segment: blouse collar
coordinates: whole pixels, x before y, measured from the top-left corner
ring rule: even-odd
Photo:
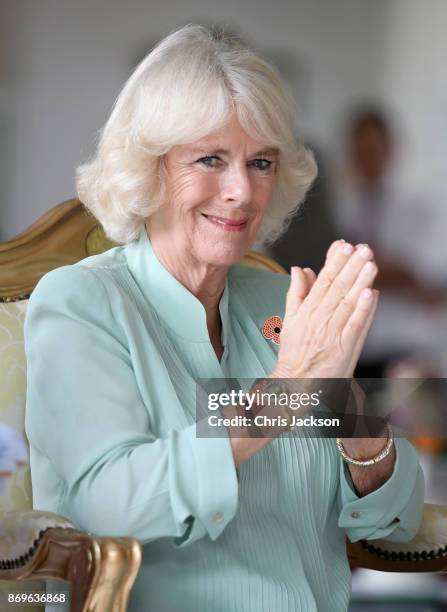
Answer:
[[[151,304],[165,324],[178,335],[189,340],[199,342],[210,342],[206,319],[206,312],[200,300],[195,296],[170,273],[156,257],[144,225],[142,226],[138,239],[125,247],[126,258],[128,267],[134,279],[147,301]],[[223,331],[222,336],[222,343],[225,348],[227,341],[228,319],[228,279],[219,305]]]

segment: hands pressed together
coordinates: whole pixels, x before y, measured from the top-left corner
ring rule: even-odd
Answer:
[[[287,295],[286,310],[281,333],[281,340],[277,366],[270,376],[284,378],[352,378],[360,355],[377,308],[379,291],[372,289],[378,270],[371,247],[361,244],[354,246],[339,239],[329,247],[325,264],[318,276],[310,269],[293,268],[290,287]],[[395,453],[394,449],[384,461],[366,469],[349,465],[352,480],[358,494],[363,495],[373,491],[384,483],[392,472],[395,460]],[[342,443],[352,458],[365,459],[376,455],[385,445],[388,440],[381,438],[358,438],[344,439]]]
[[[371,248],[367,245],[361,244],[354,246],[339,239],[331,245],[328,251],[325,264],[317,277],[311,269],[292,268],[290,285],[287,295],[285,312],[280,337],[280,345],[276,367],[267,378],[294,379],[352,378],[356,366],[377,308],[379,292],[372,287],[378,271]],[[236,466],[240,465],[272,440],[271,434],[264,438],[241,438],[230,432]],[[390,457],[390,461],[383,462],[376,477],[377,468],[370,468],[371,475],[367,483],[358,488],[363,491],[372,490],[389,475],[394,457]],[[369,457],[377,446],[383,447],[383,439],[377,438],[370,441],[362,439],[352,440],[352,450],[356,453],[359,449]],[[362,484],[365,477],[361,474]],[[231,408],[227,415],[232,415]]]
[[[271,376],[278,378],[351,378],[363,347],[377,307],[379,292],[371,288],[378,271],[371,248],[362,244],[354,246],[339,239],[329,247],[325,264],[318,276],[310,269],[292,268],[290,287],[288,291],[277,364]]]

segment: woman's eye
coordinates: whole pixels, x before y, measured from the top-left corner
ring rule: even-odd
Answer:
[[[220,161],[218,157],[216,156],[206,156],[199,159],[198,162],[208,167],[217,167],[219,161]]]
[[[272,162],[266,159],[253,159],[255,160],[251,160],[250,165],[256,168],[261,170],[265,170],[269,169],[272,165]]]

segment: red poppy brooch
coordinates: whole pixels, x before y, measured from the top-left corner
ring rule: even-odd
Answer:
[[[280,334],[282,327],[283,322],[281,317],[274,315],[268,318],[264,323],[262,329],[262,333],[265,338],[273,342],[278,345],[280,344]]]

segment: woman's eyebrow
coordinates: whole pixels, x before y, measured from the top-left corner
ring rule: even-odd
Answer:
[[[196,154],[219,155],[225,155],[229,153],[229,151],[225,149],[216,149],[200,147],[195,147],[190,149],[191,153]],[[274,148],[269,148],[265,149],[256,152],[248,157],[270,156],[274,156],[278,155],[278,149]]]
[[[222,149],[212,149],[211,147],[205,148],[207,147],[195,147],[189,150],[192,151],[190,152],[197,154],[215,155],[226,154],[228,153],[228,150]]]
[[[268,156],[277,156],[278,154],[278,149],[274,148],[270,148],[268,149],[264,149],[253,154],[253,157]]]

